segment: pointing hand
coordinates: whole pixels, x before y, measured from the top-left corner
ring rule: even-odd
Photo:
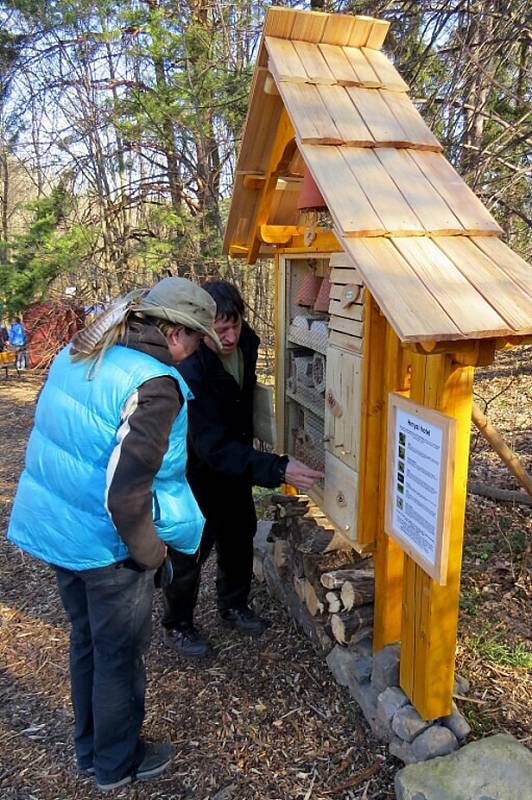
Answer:
[[[285,475],[286,484],[287,483],[301,489],[310,489],[320,479],[324,477],[324,473],[314,470],[303,463],[291,457],[290,456]]]

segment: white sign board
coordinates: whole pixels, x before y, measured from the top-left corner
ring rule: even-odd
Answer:
[[[386,533],[399,543],[408,555],[440,584],[446,584],[452,477],[454,455],[454,440],[455,422],[453,418],[422,406],[393,393],[389,397],[387,479],[385,526]]]

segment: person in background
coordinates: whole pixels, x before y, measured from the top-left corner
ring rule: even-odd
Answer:
[[[9,331],[9,343],[16,353],[16,360],[15,365],[17,370],[21,370],[25,369],[27,365],[26,346],[27,341],[26,334],[21,318],[16,318],[12,320]]]
[[[208,293],[186,279],[169,277],[156,284],[150,291],[128,295],[113,304],[56,356],[39,399],[32,431],[8,529],[8,538],[28,553],[53,565],[61,598],[71,624],[70,647],[71,690],[75,721],[74,740],[79,772],[95,776],[98,788],[105,791],[159,776],[169,765],[173,756],[171,742],[147,743],[139,736],[144,718],[145,686],[144,656],[150,641],[154,576],[165,560],[167,546],[190,557],[198,550],[204,519],[185,478],[188,387],[174,366],[192,354],[206,335],[216,348],[221,346],[213,327],[217,305]]]
[[[174,580],[163,590],[165,642],[185,657],[204,657],[213,651],[194,625],[193,616],[199,588],[202,565],[215,546],[217,557],[217,576],[216,581],[218,608],[222,623],[243,633],[258,637],[268,624],[249,607],[248,600],[252,576],[253,540],[256,530],[256,517],[252,491],[253,484],[272,489],[285,482],[304,489],[309,488],[323,475],[292,458],[258,451],[253,446],[253,400],[259,339],[244,319],[244,303],[237,289],[225,281],[203,283],[204,288],[216,302],[217,314],[214,327],[223,345],[219,354],[206,338],[195,353],[180,364],[179,371],[190,387],[194,397],[190,407],[188,480],[206,520],[198,555],[191,556],[170,548]]]

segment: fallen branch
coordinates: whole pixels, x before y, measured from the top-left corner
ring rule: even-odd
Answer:
[[[526,492],[502,489],[486,484],[478,482],[468,482],[467,489],[468,493],[483,496],[492,499],[504,502],[508,502],[532,506],[532,498]]]
[[[472,420],[486,440],[495,451],[530,497],[532,498],[532,476],[526,471],[517,455],[509,446],[505,441],[498,430],[491,424],[486,416],[474,402],[472,410]]]
[[[453,698],[457,699],[461,701],[466,702],[482,705],[486,705],[489,701],[480,699],[468,697],[460,694],[453,694]]]
[[[320,792],[323,795],[332,795],[353,787],[372,776],[374,774],[380,769],[381,765],[379,762],[373,762],[371,765],[355,776],[351,779],[342,784],[329,789],[321,789]]]

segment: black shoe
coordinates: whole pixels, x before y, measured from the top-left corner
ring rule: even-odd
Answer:
[[[135,779],[140,780],[149,780],[157,777],[163,773],[171,763],[174,756],[174,750],[171,742],[163,742],[159,743],[144,743],[144,757],[134,773],[127,776],[115,782],[104,784],[97,782],[98,789],[105,792],[131,784]]]
[[[198,631],[192,623],[184,623],[174,628],[165,630],[164,635],[165,643],[174,649],[181,655],[188,658],[204,658],[212,655],[212,649],[208,641],[202,638]]]
[[[270,623],[266,620],[258,616],[252,609],[247,606],[229,609],[219,612],[225,626],[230,627],[248,635],[255,636],[260,636],[266,629]]]
[[[143,759],[136,770],[135,777],[139,780],[148,780],[156,777],[163,773],[171,763],[174,757],[174,748],[170,741],[155,743],[144,743],[145,750]]]

